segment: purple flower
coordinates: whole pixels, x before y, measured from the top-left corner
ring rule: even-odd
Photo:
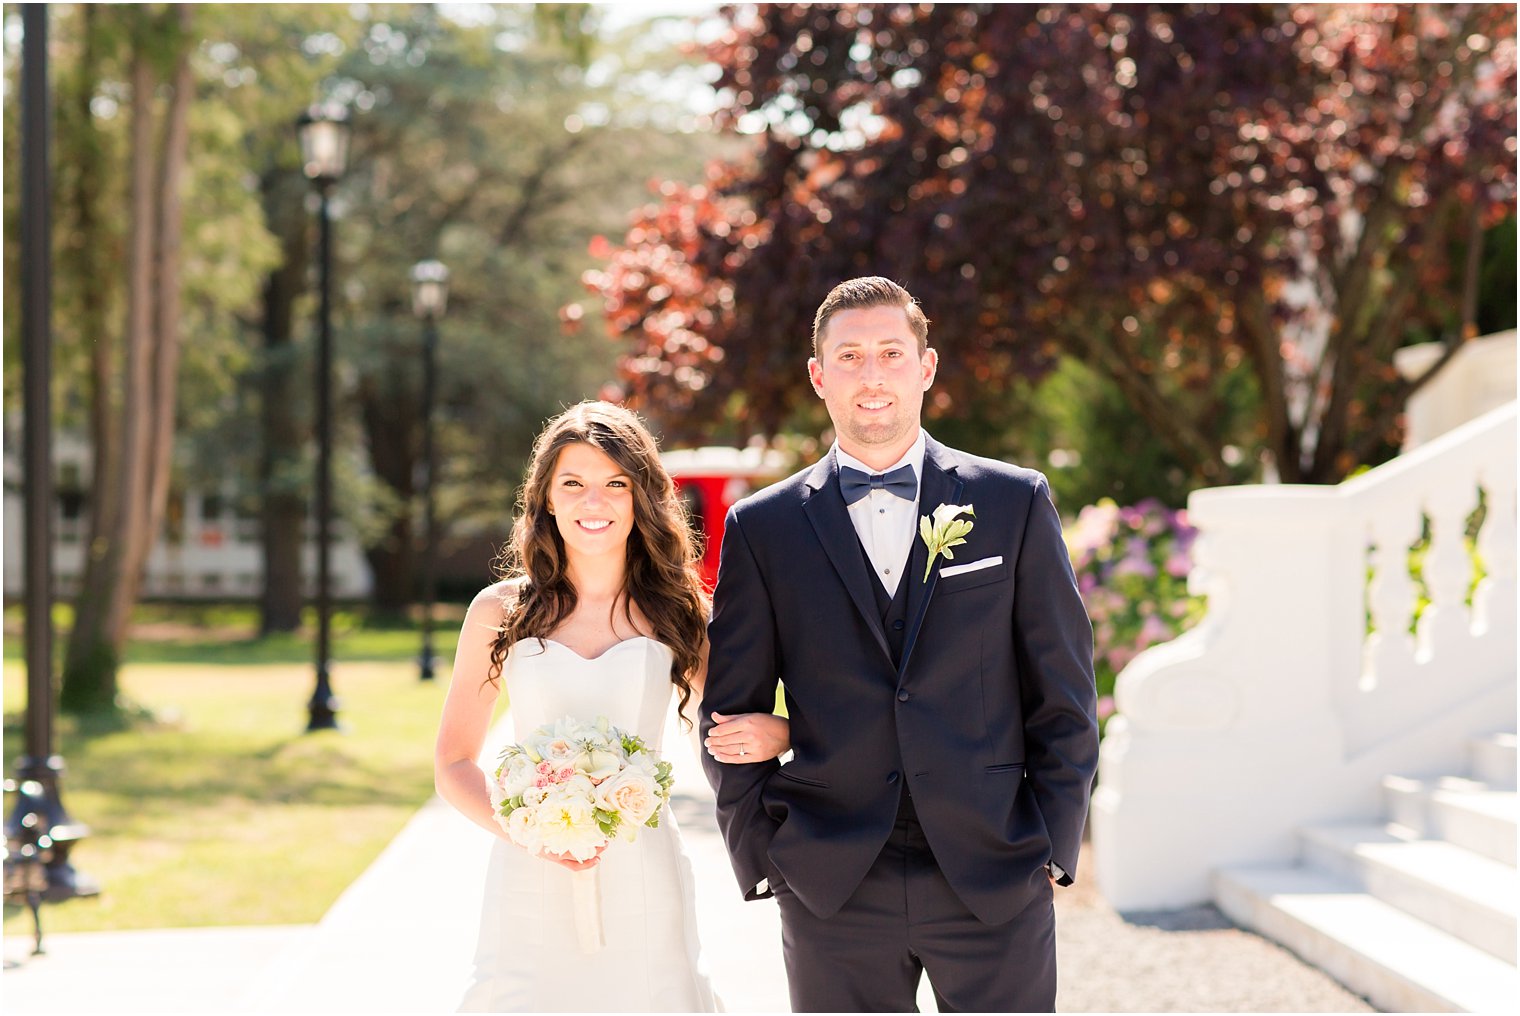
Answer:
[[[1132,575],[1150,579],[1156,575],[1156,569],[1149,556],[1149,547],[1144,538],[1132,537],[1127,544],[1125,556],[1114,569],[1115,576]]]

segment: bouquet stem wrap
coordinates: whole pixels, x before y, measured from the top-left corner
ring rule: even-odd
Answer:
[[[574,917],[579,948],[583,954],[593,954],[600,951],[605,945],[605,940],[600,901],[599,882],[600,864],[589,868],[571,872]]]

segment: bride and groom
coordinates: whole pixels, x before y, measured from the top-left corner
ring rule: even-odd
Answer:
[[[831,416],[838,441],[819,463],[736,504],[728,515],[710,610],[694,570],[695,547],[652,437],[628,411],[586,402],[559,416],[539,438],[519,499],[506,579],[478,594],[466,617],[436,747],[438,791],[464,814],[499,837],[487,876],[475,973],[461,1010],[714,1011],[718,1003],[700,967],[691,868],[671,818],[587,862],[527,852],[504,838],[477,762],[497,696],[505,685],[519,736],[564,716],[601,717],[659,747],[670,696],[699,721],[723,835],[744,897],[778,901],[791,1002],[796,1011],[910,1011],[924,971],[942,1011],[1052,1011],[1056,992],[1053,885],[1072,881],[1098,751],[1090,626],[1077,592],[1046,481],[1039,473],[959,452],[935,442],[920,426],[923,397],[937,371],[924,316],[910,294],[884,278],[859,278],[837,285],[816,312],[809,377]],[[596,866],[607,945],[593,956],[578,955],[572,901],[575,870]],[[785,690],[787,719],[772,715],[778,684]]]

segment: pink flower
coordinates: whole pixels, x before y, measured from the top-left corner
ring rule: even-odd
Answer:
[[[1114,698],[1106,695],[1099,698],[1097,702],[1097,715],[1098,719],[1102,720],[1115,713],[1116,709]]]
[[[550,776],[554,771],[552,764],[546,760],[538,763],[535,768],[536,772],[544,776]]]
[[[566,766],[559,769],[556,775],[556,782],[565,782],[570,780],[575,774],[575,769],[570,766]]]
[[[1145,617],[1137,637],[1137,643],[1142,646],[1150,646],[1164,641],[1168,641],[1173,637],[1170,627],[1158,616],[1153,614]]]

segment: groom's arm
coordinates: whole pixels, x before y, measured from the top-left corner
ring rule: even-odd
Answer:
[[[1015,573],[1014,642],[1018,662],[1026,751],[1026,770],[1051,839],[1052,862],[1059,870],[1061,885],[1069,884],[1075,874],[1092,781],[1098,762],[1098,735],[1091,624],[1080,597],[1046,479],[1042,474],[1035,483]]]
[[[712,713],[773,712],[777,685],[774,611],[768,590],[735,510],[730,509],[726,519],[709,628],[710,656],[700,715],[703,740],[714,725]],[[701,755],[706,774],[716,793],[717,817],[735,872],[747,900],[770,896],[769,887],[761,885],[770,875],[768,849],[777,825],[765,811],[760,796],[766,781],[779,765],[775,760],[744,764],[721,763],[704,750]]]

